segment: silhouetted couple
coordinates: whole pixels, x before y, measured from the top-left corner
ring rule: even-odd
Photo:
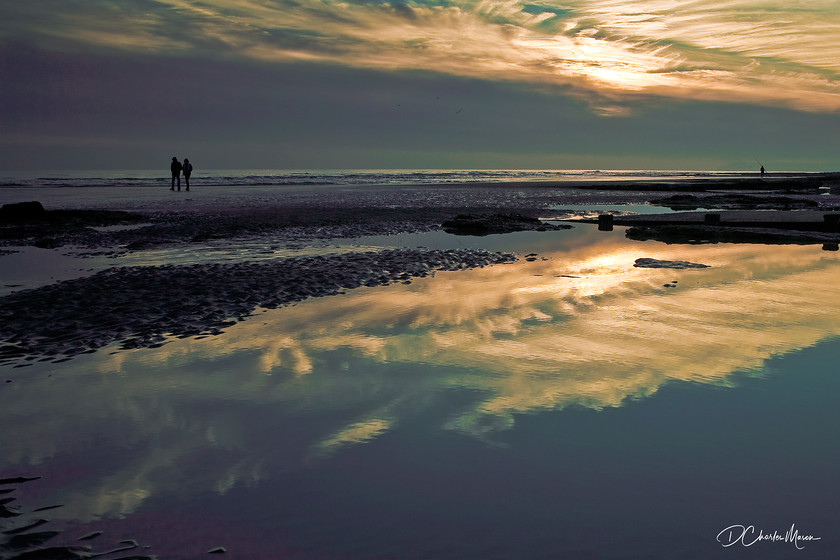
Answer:
[[[171,163],[172,183],[171,190],[174,190],[177,182],[177,191],[181,190],[180,176],[183,171],[186,187],[186,191],[190,191],[189,180],[193,167],[188,158],[185,158],[183,164],[176,159],[174,156]]]

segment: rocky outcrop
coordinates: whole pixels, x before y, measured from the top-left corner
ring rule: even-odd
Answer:
[[[640,258],[635,261],[634,266],[640,268],[657,268],[680,269],[705,268],[709,268],[709,265],[677,260],[660,260],[652,258]]]
[[[46,216],[46,211],[41,203],[37,201],[24,202],[4,204],[0,209],[0,221],[11,222],[23,222],[42,219]]]
[[[739,209],[772,209],[781,210],[810,209],[819,207],[818,202],[808,199],[774,195],[715,194],[705,195],[679,194],[664,198],[651,200],[651,204],[665,207],[678,211],[688,211],[703,208],[726,209],[732,210]]]
[[[539,219],[518,214],[493,214],[489,215],[459,214],[454,218],[443,222],[441,226],[445,232],[457,235],[483,236],[491,234],[498,234],[522,231],[546,231],[572,228],[572,226],[545,223]]]

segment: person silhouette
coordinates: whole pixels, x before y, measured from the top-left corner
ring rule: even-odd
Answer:
[[[760,168],[760,174],[762,177],[764,176],[766,171],[765,170],[764,166],[762,165]]]
[[[182,164],[178,161],[176,157],[173,157],[170,168],[171,168],[172,178],[172,185],[170,190],[175,190],[176,180],[179,192],[181,190],[180,177],[181,172],[183,168]]]
[[[184,190],[189,191],[190,189],[190,185],[189,183],[190,177],[193,167],[188,158],[185,158],[183,164],[183,173],[185,181],[186,189]]]

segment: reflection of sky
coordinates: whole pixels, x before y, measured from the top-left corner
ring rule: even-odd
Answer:
[[[39,366],[4,373],[14,380],[0,394],[5,426],[0,441],[8,465],[41,465],[60,478],[64,462],[74,463],[89,455],[101,457],[110,474],[97,478],[91,490],[82,479],[66,482],[73,495],[65,514],[83,517],[130,512],[157,492],[228,491],[237,484],[252,484],[264,478],[326,460],[343,449],[399,430],[401,423],[431,406],[448,406],[447,420],[436,427],[492,441],[498,432],[514,426],[517,415],[576,405],[600,410],[650,395],[672,380],[728,386],[734,372],[760,372],[767,359],[809,346],[840,333],[840,302],[833,282],[839,272],[836,256],[813,247],[731,245],[679,246],[645,245],[606,234],[583,246],[561,243],[542,260],[439,275],[404,285],[356,290],[342,296],[312,300],[284,309],[261,312],[216,337],[172,341],[159,349],[97,353],[60,366]],[[644,256],[706,263],[712,267],[700,270],[634,269],[633,260]],[[677,280],[677,288],[662,287]]]

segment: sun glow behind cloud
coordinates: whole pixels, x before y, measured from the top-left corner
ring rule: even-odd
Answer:
[[[516,81],[551,87],[560,87],[589,99],[593,106],[608,114],[622,113],[625,102],[644,94],[679,98],[749,102],[823,112],[840,111],[840,63],[835,55],[840,47],[840,12],[835,1],[819,1],[802,4],[769,0],[719,0],[708,2],[661,0],[586,0],[521,2],[514,0],[391,1],[325,0],[263,2],[252,0],[162,0],[155,2],[98,3],[69,9],[65,3],[52,3],[51,9],[22,3],[0,9],[6,17],[0,28],[3,37],[71,41],[112,49],[285,62],[306,60],[385,70],[424,70],[491,80]]]

